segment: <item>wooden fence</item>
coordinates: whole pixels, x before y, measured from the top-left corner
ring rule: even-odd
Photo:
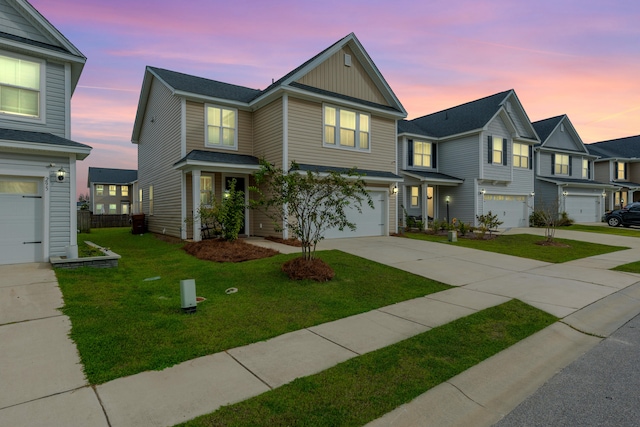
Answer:
[[[128,214],[114,215],[105,214],[101,215],[94,215],[89,211],[79,210],[81,211],[77,211],[77,225],[80,232],[86,233],[90,232],[90,228],[128,227],[131,226],[130,217]]]

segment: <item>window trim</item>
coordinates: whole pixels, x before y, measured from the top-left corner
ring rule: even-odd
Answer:
[[[154,199],[153,201],[154,196],[154,192],[153,185],[149,185],[148,193],[149,205],[149,216],[153,216],[154,214]]]
[[[121,196],[124,197],[128,197],[129,195],[129,187],[126,185],[121,185],[120,188]]]
[[[104,196],[104,185],[100,184],[96,184],[96,196]]]
[[[371,135],[372,131],[372,121],[371,114],[357,110],[348,108],[344,108],[328,103],[323,103],[322,108],[322,139],[323,147],[352,151],[367,153],[371,153],[371,145],[372,139]],[[346,111],[354,113],[356,116],[356,126],[354,130],[355,134],[354,141],[354,146],[342,145],[340,142],[340,111]],[[328,143],[326,136],[327,120],[327,108],[332,108],[336,110],[334,137],[336,143]],[[360,148],[360,135],[365,132],[360,130],[361,116],[366,116],[368,119],[367,144],[367,148]]]
[[[571,172],[571,157],[567,154],[555,153],[553,157],[553,167],[552,171],[554,175],[559,175],[570,176]],[[565,157],[567,161],[565,165],[565,163],[559,163],[558,159],[559,156],[564,160]],[[566,173],[563,171],[566,166]],[[560,168],[557,167],[560,166]]]
[[[116,196],[117,196],[117,185],[109,185],[108,192],[109,190],[109,196],[113,197]]]
[[[199,201],[201,206],[203,205],[207,207],[211,207],[212,206],[215,199],[215,176],[213,175],[201,175],[200,178],[200,199]],[[210,177],[211,181],[211,189],[210,191],[211,195],[211,199],[209,204],[203,204],[202,201],[202,197],[207,191],[203,190],[202,184],[202,180]]]
[[[3,56],[20,60],[39,64],[40,68],[40,79],[38,93],[38,116],[33,116],[3,111],[0,110],[0,116],[12,120],[33,123],[46,124],[46,84],[47,64],[46,60],[23,55],[3,50],[0,50],[0,56]]]
[[[618,181],[626,181],[627,179],[627,162],[615,162],[615,167],[614,171],[615,175],[615,180]],[[620,172],[622,172],[622,177],[620,177]],[[622,170],[620,169],[621,167],[622,165]]]
[[[411,186],[410,189],[410,195],[409,193],[410,199],[410,207],[415,208],[419,207],[420,193],[420,187],[416,186]],[[414,192],[416,193],[414,196]],[[414,204],[414,200],[415,198],[415,202]]]
[[[127,203],[121,203],[121,214],[125,215],[130,213],[128,208],[129,204]]]
[[[488,145],[488,164],[497,165],[508,166],[508,139],[504,137],[493,135],[488,135],[487,141]],[[495,156],[499,151],[501,155],[501,161],[499,162],[494,161]],[[496,149],[496,145],[500,147],[500,149]],[[500,145],[495,143],[500,142]]]
[[[590,165],[590,161],[587,159],[582,158],[582,179],[587,179],[587,180],[591,179]]]
[[[531,145],[515,142],[511,145],[513,146],[512,150],[513,154],[513,167],[521,169],[531,169],[530,149]],[[516,145],[520,147],[521,154],[516,154]],[[524,158],[526,161],[526,165],[522,167],[522,161]],[[518,164],[516,163],[516,158],[518,158]]]
[[[214,148],[238,151],[238,129],[239,113],[237,108],[234,108],[216,104],[204,103],[204,143],[205,147],[210,148]],[[209,142],[208,137],[209,124],[208,121],[209,116],[208,112],[209,108],[217,108],[222,110],[226,110],[233,111],[234,115],[234,146],[229,146],[221,144],[214,144]],[[220,126],[221,132],[224,127]]]

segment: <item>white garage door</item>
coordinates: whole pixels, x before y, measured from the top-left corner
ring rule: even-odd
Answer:
[[[43,226],[43,201],[40,181],[36,179],[0,177],[0,264],[7,264],[33,262],[41,262],[43,252],[42,248]]]
[[[526,196],[500,195],[493,195],[485,194],[484,199],[484,213],[492,212],[490,213],[497,215],[499,221],[503,222],[498,228],[519,227],[526,227],[528,224],[526,200]]]
[[[599,222],[599,216],[600,206],[597,202],[601,201],[599,197],[574,195],[568,195],[565,200],[565,210],[570,218],[574,220],[577,223],[582,223]]]
[[[363,201],[361,214],[354,208],[347,210],[347,217],[349,221],[357,225],[355,232],[346,227],[343,231],[336,229],[330,229],[326,231],[325,238],[359,237],[372,236],[380,236],[386,234],[386,223],[387,215],[385,199],[386,192],[382,191],[371,191],[370,195],[372,199],[374,207],[373,209]]]

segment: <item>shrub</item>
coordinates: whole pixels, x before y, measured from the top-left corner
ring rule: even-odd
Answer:
[[[562,212],[558,221],[557,225],[560,226],[569,226],[573,224],[574,222],[575,221],[567,216],[569,215],[565,212]]]
[[[480,215],[475,215],[480,225],[481,236],[484,237],[486,231],[489,231],[490,237],[493,230],[503,223],[502,221],[499,221],[497,216],[490,211],[486,214]]]

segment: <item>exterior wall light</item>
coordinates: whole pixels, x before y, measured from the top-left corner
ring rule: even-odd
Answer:
[[[566,197],[569,193],[568,194],[568,190],[567,192],[566,190],[562,192],[562,195]]]
[[[535,195],[535,192],[531,192],[530,195],[532,197],[536,196]]]
[[[480,194],[484,195],[486,192],[486,191],[483,187],[480,191]]]
[[[396,195],[398,192],[398,186],[399,185],[395,184],[394,185],[391,189],[390,194],[392,195]]]
[[[64,182],[66,178],[67,173],[62,166],[56,173],[56,178],[57,182]]]

